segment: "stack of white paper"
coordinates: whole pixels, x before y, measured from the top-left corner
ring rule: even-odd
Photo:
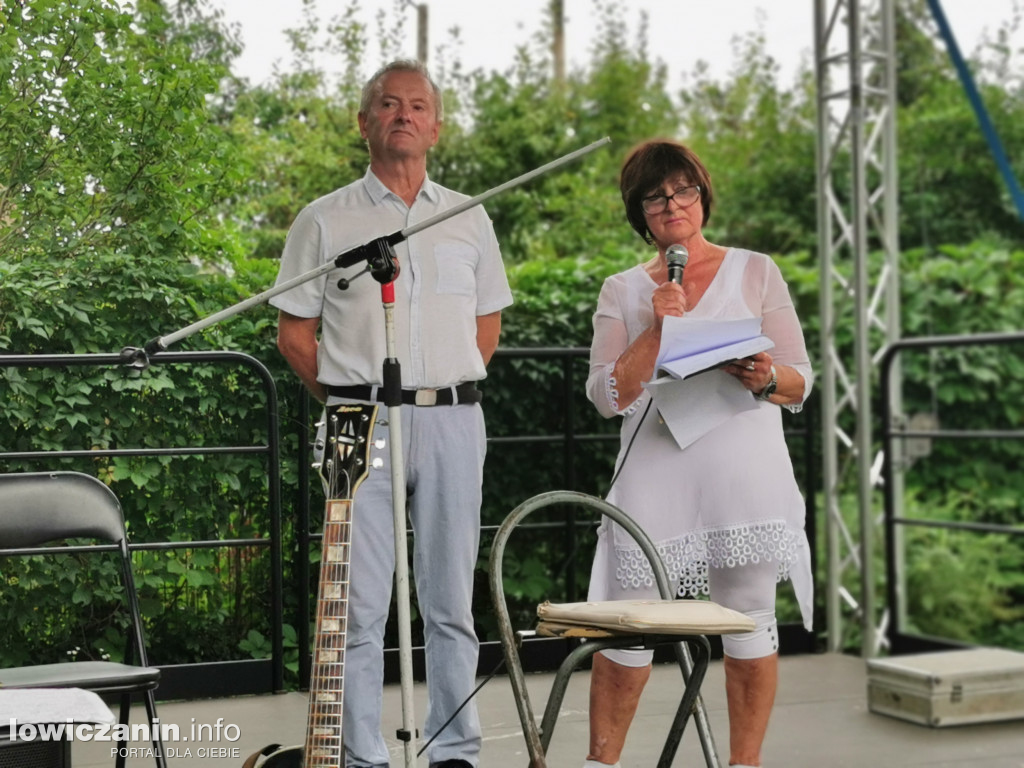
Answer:
[[[761,317],[726,320],[704,320],[685,317],[666,317],[663,323],[661,344],[655,370],[666,372],[680,380],[723,365],[734,360],[752,355],[773,348],[775,343],[761,333]]]
[[[773,348],[775,343],[761,333],[761,317],[732,320],[702,320],[683,317],[666,317],[663,324],[661,345],[656,363],[656,373],[669,373],[645,384],[658,410],[680,448],[684,448],[740,412],[757,408],[758,404],[749,391],[733,376],[719,369],[729,362]]]

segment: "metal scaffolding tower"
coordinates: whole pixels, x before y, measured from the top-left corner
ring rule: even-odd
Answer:
[[[895,0],[815,0],[815,64],[818,110],[817,163],[818,232],[821,284],[822,370],[818,385],[822,400],[824,510],[828,565],[827,602],[828,649],[840,651],[859,622],[863,656],[875,655],[884,640],[884,619],[875,608],[873,546],[880,506],[873,491],[880,477],[880,459],[872,439],[871,387],[881,351],[900,336],[898,210],[897,206]],[[856,518],[849,507],[844,520],[841,498],[857,500]],[[859,571],[859,595],[843,583]],[[840,348],[853,329],[853,347]],[[902,414],[901,403],[896,398],[893,413]]]

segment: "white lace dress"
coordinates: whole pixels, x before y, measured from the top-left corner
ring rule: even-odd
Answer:
[[[612,372],[617,358],[653,321],[652,294],[657,285],[640,265],[606,279],[594,317],[594,330],[587,395],[604,417],[622,415],[621,445],[616,467],[620,472],[607,498],[639,523],[655,543],[682,597],[708,594],[708,565],[718,568],[775,562],[779,580],[791,577],[806,627],[811,628],[813,586],[808,543],[804,529],[805,505],[798,488],[783,433],[780,406],[765,402],[738,414],[681,450],[653,407],[646,413],[649,396],[645,391],[634,403],[620,403]],[[805,379],[804,399],[812,387],[812,374],[800,325],[786,284],[777,266],[767,255],[730,248],[710,286],[687,317],[720,319],[762,316],[762,332],[774,341],[773,361],[796,369]],[[614,576],[622,589],[642,595],[656,594],[650,566],[631,537],[609,520],[602,527],[594,572]],[[626,449],[639,425],[639,431],[623,462]]]

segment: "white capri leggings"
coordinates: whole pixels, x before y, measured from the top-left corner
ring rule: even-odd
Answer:
[[[709,568],[709,588],[711,601],[749,616],[755,621],[756,629],[748,633],[722,635],[724,654],[735,659],[754,659],[770,656],[778,652],[778,635],[775,607],[778,567],[776,562],[763,562],[728,568]],[[659,598],[656,586],[647,591],[623,587],[615,577],[614,569],[604,567],[608,560],[598,557],[593,571],[588,600],[595,601],[605,600]],[[639,649],[609,649],[600,652],[606,657],[622,666],[643,667],[651,663],[654,651]]]

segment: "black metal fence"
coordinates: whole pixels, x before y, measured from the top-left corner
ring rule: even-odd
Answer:
[[[920,459],[931,451],[931,442],[956,442],[977,447],[993,441],[1024,441],[1024,425],[1003,424],[992,428],[941,428],[937,418],[925,419],[923,424],[917,425],[894,413],[893,401],[895,393],[894,372],[902,359],[905,363],[909,353],[932,353],[939,350],[967,347],[974,349],[1012,347],[1017,361],[1024,341],[1024,332],[954,336],[922,337],[898,341],[886,349],[881,361],[881,413],[883,448],[885,556],[888,626],[887,635],[892,653],[897,654],[964,646],[963,640],[924,632],[913,627],[913,617],[908,616],[906,584],[907,559],[910,554],[902,536],[904,532],[929,529],[963,532],[967,534],[995,534],[1001,537],[1024,537],[1024,530],[1019,519],[1013,524],[966,520],[953,520],[920,516],[930,510],[918,510],[918,516],[912,517],[902,513],[901,480],[910,469],[915,459]],[[898,383],[902,387],[914,384],[911,377],[901,376]],[[1006,467],[1009,477],[1019,476],[1020,466]],[[984,643],[991,644],[993,638],[983,638]],[[991,493],[993,489],[987,487],[982,493]],[[955,368],[952,374],[961,377]],[[933,380],[927,386],[937,386]]]
[[[266,508],[262,511],[267,537],[192,540],[187,530],[175,541],[132,541],[132,552],[256,548],[270,552],[268,604],[272,638],[269,658],[239,658],[199,663],[160,664],[165,673],[158,694],[163,699],[183,699],[278,691],[285,689],[284,628],[295,627],[295,649],[309,648],[310,608],[314,598],[311,563],[320,539],[311,500],[317,498],[310,457],[311,430],[317,414],[311,412],[309,398],[297,397],[298,413],[282,415],[278,411],[278,394],[272,375],[261,362],[245,354],[229,352],[168,352],[151,355],[149,362],[155,366],[223,365],[255,377],[262,395],[262,435],[251,444],[183,445],[179,438],[172,447],[153,447],[151,439],[134,446],[103,448],[86,445],[66,445],[57,450],[11,450],[0,441],[0,470],[30,466],[35,471],[68,467],[68,460],[81,460],[81,471],[89,471],[96,458],[122,456],[192,456],[226,454],[256,455],[266,464]],[[522,432],[489,436],[488,467],[513,485],[515,492],[502,491],[482,529],[485,550],[505,515],[535,492],[565,489],[600,495],[616,450],[618,436],[615,422],[598,423],[582,395],[587,350],[579,348],[545,348],[537,349],[498,349],[486,385],[496,390],[507,375],[512,388],[527,386],[508,371],[524,361],[556,363],[560,374],[537,384],[545,403],[543,417],[523,421]],[[559,523],[536,522],[528,525],[548,537],[558,536],[562,593],[547,595],[554,600],[580,600],[585,587],[578,575],[591,559],[580,545],[581,536],[592,535],[595,520],[577,520],[571,512]],[[787,417],[787,434],[807,503],[808,539],[816,540],[817,438],[812,400],[799,417]],[[0,370],[25,368],[126,367],[126,359],[116,354],[79,355],[0,355]],[[782,646],[786,652],[814,651],[813,638],[798,625],[782,625]],[[535,479],[541,487],[531,488],[525,477],[515,477],[520,460],[508,457],[522,451],[535,460],[539,454],[548,472]],[[281,423],[296,424],[298,455],[281,457]],[[289,468],[295,496],[284,506],[294,510],[292,519],[282,518],[282,467]],[[482,644],[481,671],[487,671],[501,658],[497,640]],[[309,654],[296,652],[298,681],[309,680]],[[388,649],[386,669],[389,679],[397,679],[397,649]],[[415,668],[422,671],[422,649],[414,649]],[[149,429],[145,414],[140,413],[139,434]],[[597,445],[605,463],[597,467],[593,458]],[[488,603],[477,607],[481,614],[491,613]],[[482,591],[477,599],[489,599]]]
[[[252,356],[233,352],[166,352],[150,355],[152,366],[193,366],[197,364],[214,364],[255,377],[264,399],[262,407],[264,433],[261,441],[248,444],[216,445],[197,444],[171,447],[146,447],[155,413],[140,412],[132,415],[137,421],[138,444],[134,446],[100,447],[91,445],[67,446],[57,450],[10,450],[0,442],[0,468],[7,472],[13,463],[40,471],[59,468],[93,473],[95,460],[111,457],[253,455],[265,461],[267,504],[261,515],[270,536],[241,539],[193,540],[185,530],[180,541],[133,541],[130,546],[132,553],[157,552],[178,552],[207,549],[270,552],[269,589],[271,656],[265,659],[240,658],[190,664],[160,664],[163,672],[159,693],[161,699],[196,698],[284,690],[282,540],[281,490],[278,398],[274,380],[267,368]],[[79,355],[0,355],[0,370],[38,368],[58,369],[81,368],[126,369],[126,360],[119,354],[83,354]]]

